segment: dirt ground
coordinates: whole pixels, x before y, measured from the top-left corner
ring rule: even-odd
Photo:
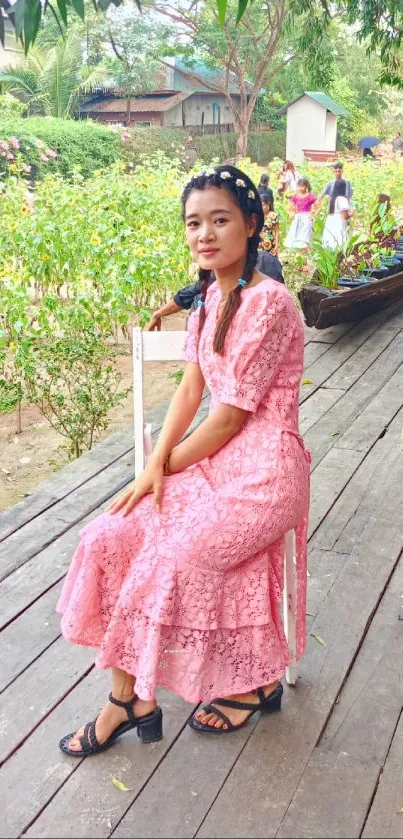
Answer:
[[[61,460],[57,450],[63,441],[61,437],[41,415],[37,407],[27,407],[22,409],[22,434],[16,435],[16,416],[15,412],[0,414],[0,444],[1,454],[0,477],[0,511],[16,504],[42,481],[49,477],[55,470],[64,466],[65,462]],[[171,374],[180,369],[184,365],[169,363],[148,363],[145,368],[144,387],[144,394],[146,409],[150,409],[162,402],[170,399],[176,387],[176,383]],[[129,426],[133,417],[132,394],[129,393],[127,398],[116,408],[111,411],[109,425],[99,438],[98,443],[112,434]],[[132,383],[132,362],[131,355],[120,357],[118,361],[122,376],[122,388],[130,387]],[[186,319],[182,314],[168,318],[164,328],[177,329],[185,329]]]

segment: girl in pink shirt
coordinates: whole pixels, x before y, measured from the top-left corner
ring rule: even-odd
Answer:
[[[312,242],[313,230],[312,208],[317,200],[317,196],[311,192],[310,182],[305,178],[298,180],[297,192],[289,198],[290,204],[294,213],[294,217],[284,243],[285,247],[302,249],[307,251]]]

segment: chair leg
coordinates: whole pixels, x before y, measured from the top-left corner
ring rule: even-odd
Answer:
[[[296,590],[297,586],[296,571],[295,548],[295,535],[294,531],[290,531],[286,534],[285,541],[285,560],[283,601],[284,619],[284,628],[291,657],[290,665],[286,669],[286,682],[290,685],[295,685],[297,669],[296,662]]]

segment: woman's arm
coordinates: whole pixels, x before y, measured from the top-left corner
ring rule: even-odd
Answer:
[[[169,473],[179,472],[200,461],[215,454],[220,449],[241,429],[248,412],[242,409],[225,404],[221,404],[215,412],[202,423],[191,435],[176,446],[171,453],[167,464]]]

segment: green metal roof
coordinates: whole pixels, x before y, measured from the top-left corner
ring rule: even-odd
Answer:
[[[349,112],[341,105],[336,102],[326,94],[322,92],[305,91],[301,95],[296,98],[286,106],[283,107],[278,111],[283,113],[293,104],[304,96],[308,96],[330,112],[337,116],[348,116]]]

